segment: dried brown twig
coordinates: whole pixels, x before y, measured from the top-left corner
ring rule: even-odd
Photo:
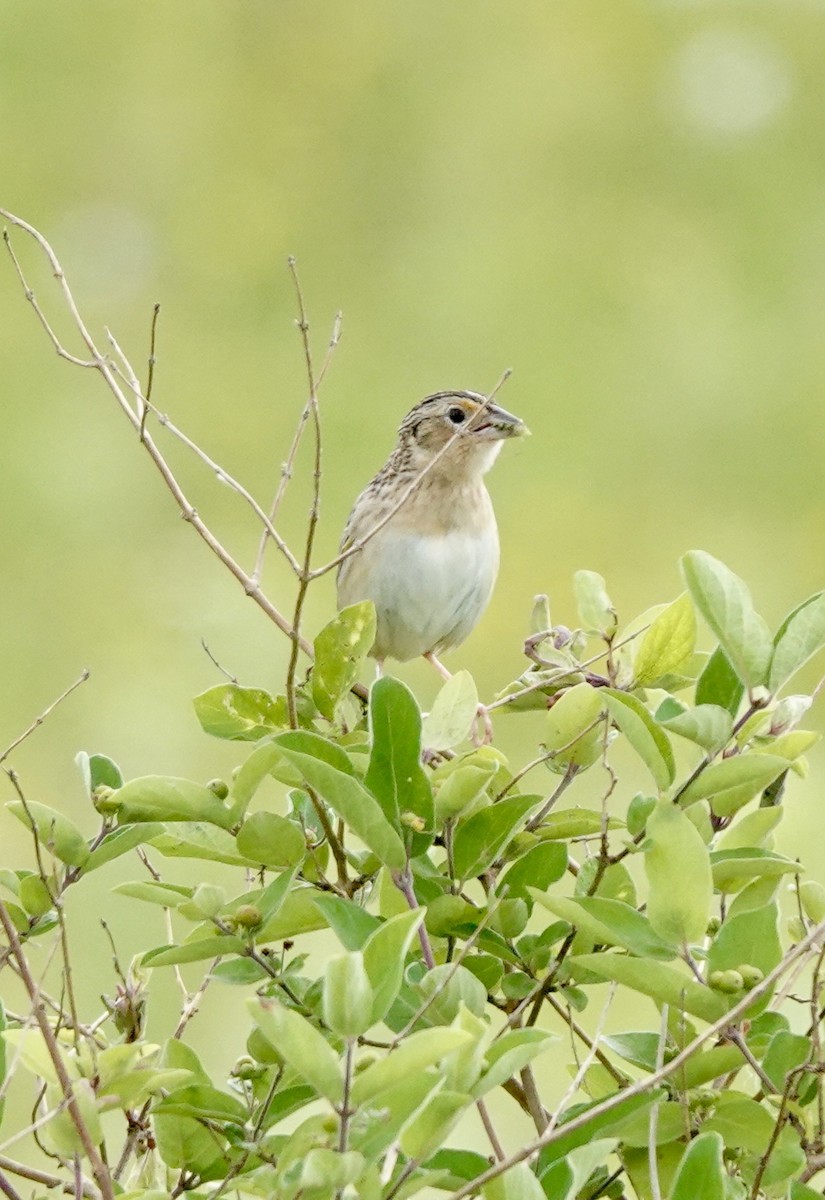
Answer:
[[[284,634],[311,658],[313,648],[296,633],[289,621],[265,594],[257,582],[237,561],[204,521],[189,500],[160,450],[145,429],[144,410],[150,403],[143,394],[135,372],[111,335],[110,340],[123,365],[119,367],[99,349],[80,313],[60,262],[47,239],[32,225],[0,207],[0,217],[30,236],[46,256],[73,323],[89,355],[86,359],[67,350],[53,329],[27,281],[8,234],[4,230],[4,238],[26,297],[59,356],[78,366],[98,372],[138,436],[175,501],[183,517],[241,585],[245,592]],[[220,475],[237,491],[240,487],[225,471]]]

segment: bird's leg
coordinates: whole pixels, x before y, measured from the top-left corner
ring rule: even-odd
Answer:
[[[433,652],[426,652],[423,656],[438,672],[445,681],[452,680],[452,674],[440,661]]]
[[[376,659],[376,679],[382,678],[384,671],[384,659]]]
[[[486,706],[479,702],[472,729],[472,740],[475,746],[490,744],[493,738],[493,727],[489,712]],[[449,671],[439,660],[433,652],[427,652],[423,656],[439,673],[445,681],[451,680],[453,676]]]

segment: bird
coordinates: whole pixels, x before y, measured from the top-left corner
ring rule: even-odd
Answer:
[[[387,657],[404,663],[420,656],[429,661],[446,680],[452,677],[438,656],[462,643],[478,623],[491,597],[499,565],[499,539],[492,503],[483,478],[495,461],[504,441],[529,433],[523,421],[478,392],[451,390],[428,395],[409,412],[400,425],[397,444],[384,466],[357,498],[343,533],[337,583],[339,609],[371,599],[376,611],[376,635],[370,654],[377,662],[379,675]]]

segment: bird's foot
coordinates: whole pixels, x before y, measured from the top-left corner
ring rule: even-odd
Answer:
[[[493,739],[493,723],[488,708],[479,702],[471,730],[471,739],[475,747],[491,744]]]

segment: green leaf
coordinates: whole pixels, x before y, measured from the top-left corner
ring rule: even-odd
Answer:
[[[248,1000],[248,1007],[253,1019],[267,1039],[295,1071],[333,1104],[341,1103],[344,1093],[343,1073],[338,1057],[320,1032],[296,1011],[261,996]]]
[[[710,858],[715,888],[724,891],[737,891],[750,879],[761,877],[775,877],[784,874],[798,874],[801,868],[799,863],[768,850],[752,848],[711,852]]]
[[[134,881],[127,881],[113,887],[112,892],[170,908],[175,908],[186,900],[190,899],[194,888],[181,885],[168,884],[147,880]]]
[[[32,1028],[18,1028],[12,1029],[4,1028],[1,1039],[4,1044],[12,1047],[25,1066],[32,1074],[50,1084],[58,1085],[58,1078],[54,1064],[40,1030]],[[71,1078],[76,1079],[78,1072],[76,1066],[73,1062],[70,1068],[67,1064],[67,1070]]]
[[[151,836],[149,840],[165,857],[182,858],[192,858],[202,860],[220,862],[230,865],[255,867],[255,863],[244,858],[238,853],[235,838],[225,830],[217,826],[198,822],[183,822],[172,825],[173,832],[165,832]],[[143,828],[150,830],[156,827],[147,823]]]
[[[82,751],[75,756],[75,762],[80,769],[88,795],[91,799],[97,789],[102,785],[117,790],[123,785],[122,775],[117,765],[107,756],[96,754],[90,755]]]
[[[693,605],[688,594],[683,594],[659,614],[642,637],[635,658],[634,671],[636,687],[652,687],[665,676],[679,674],[691,659],[694,653],[696,637],[696,621]]]
[[[380,860],[384,865],[392,869],[402,869],[406,862],[406,854],[402,840],[384,815],[379,804],[363,784],[352,775],[330,765],[327,759],[330,743],[318,735],[306,732],[289,732],[278,736],[276,742],[286,758],[300,771],[306,783],[316,791],[337,814],[341,816],[352,831]]]
[[[673,716],[663,717],[658,711],[655,718],[668,731],[693,742],[699,745],[711,755],[715,754],[727,744],[732,734],[733,720],[727,709],[715,704],[698,704],[692,709],[687,709]]]
[[[661,1146],[676,1141],[684,1135],[685,1128],[683,1104],[675,1101],[662,1101],[659,1106],[655,1145]],[[619,1138],[624,1147],[639,1148],[648,1146],[650,1139],[650,1126],[649,1113],[635,1113],[610,1126],[608,1130]]]
[[[485,1068],[482,1074],[471,1090],[472,1098],[477,1099],[505,1082],[535,1058],[559,1040],[557,1036],[535,1028],[512,1029],[492,1043],[485,1055]]]
[[[442,963],[426,972],[417,984],[417,992],[422,1005],[426,1002],[426,1011],[421,1018],[422,1023],[433,1026],[447,1025],[454,1021],[463,1008],[479,1018],[485,1013],[487,1001],[486,990],[477,978],[462,965]]]
[[[485,1185],[482,1190],[483,1200],[546,1200],[545,1190],[529,1166],[520,1162]]]
[[[571,808],[552,812],[544,818],[537,832],[542,840],[565,841],[572,838],[578,838],[600,833],[602,828],[602,813],[576,806]]]
[[[751,754],[738,755],[709,765],[695,778],[679,796],[680,805],[686,807],[700,800],[710,799],[712,810],[718,816],[731,816],[773,782],[790,765],[786,759],[767,754]]]
[[[762,618],[755,612],[750,594],[745,584],[724,564],[703,551],[691,551],[682,557],[682,568],[685,579],[695,604],[718,639],[741,680],[749,689],[767,684],[773,649],[773,643],[767,626]]]
[[[365,600],[345,608],[321,630],[314,641],[315,659],[311,676],[313,699],[320,713],[330,721],[334,720],[338,705],[347,694],[356,680],[360,668],[375,641],[376,629],[376,616],[373,601]]]
[[[497,894],[515,898],[526,898],[530,893],[530,888],[534,887],[542,891],[563,877],[567,867],[568,859],[567,848],[554,841],[545,841],[533,846],[515,860],[500,879],[496,887]]]
[[[209,1171],[224,1159],[223,1148],[213,1129],[209,1129],[193,1118],[170,1115],[158,1114],[153,1123],[159,1155],[166,1166],[172,1169],[184,1169],[209,1178]]]
[[[539,1169],[542,1179],[546,1178],[546,1172],[550,1164],[569,1155],[571,1151],[594,1141],[596,1134],[609,1129],[630,1114],[650,1106],[654,1101],[664,1099],[666,1095],[661,1088],[617,1102],[615,1107],[594,1117],[577,1129],[566,1134],[563,1131],[565,1122],[580,1116],[590,1108],[596,1107],[602,1101],[596,1101],[567,1110],[559,1123],[561,1136],[542,1151],[539,1158]]]
[[[200,1083],[196,1083],[174,1090],[153,1106],[153,1112],[175,1113],[180,1115],[198,1117],[204,1120],[213,1120],[217,1122],[231,1121],[242,1125],[247,1118],[247,1107],[237,1098],[211,1086]]]
[[[206,960],[230,954],[242,954],[245,948],[245,943],[241,938],[231,935],[217,935],[205,937],[179,945],[169,945],[157,947],[143,954],[141,958],[141,965],[145,967],[167,966]]]
[[[597,897],[584,897],[572,899],[543,894],[532,889],[533,898],[550,912],[573,925],[598,944],[619,946],[638,956],[669,960],[675,956],[673,944],[659,936],[652,928],[649,919],[630,905],[617,900]]]
[[[364,781],[366,787],[378,801],[388,821],[400,832],[408,816],[416,817],[422,828],[414,835],[405,834],[411,840],[413,856],[423,853],[431,844],[434,834],[434,814],[432,790],[428,776],[421,764],[421,716],[413,693],[402,683],[388,675],[375,681],[370,691],[369,718],[372,745],[368,769]]]
[[[232,683],[214,686],[193,699],[196,716],[205,732],[220,739],[243,741],[256,741],[284,728],[287,723],[285,713],[271,695],[262,689],[245,687]]]
[[[704,937],[710,915],[713,885],[708,851],[699,832],[682,809],[670,800],[662,800],[648,817],[644,859],[649,886],[647,913],[652,929],[665,940],[680,946],[686,946]]]
[[[738,712],[744,692],[744,685],[738,676],[723,648],[719,645],[710,656],[704,669],[698,679],[695,692],[695,701],[697,705],[711,704],[724,708],[735,718]]]
[[[720,1134],[713,1132],[702,1132],[690,1143],[685,1150],[667,1200],[725,1200],[727,1193],[725,1183],[727,1174],[723,1160],[724,1143]]]
[[[650,997],[659,1004],[666,1003],[711,1023],[721,1018],[729,1006],[718,995],[689,977],[680,969],[663,963],[611,954],[600,953],[577,956],[568,960],[568,967],[574,978],[586,977],[591,973],[604,979],[611,980]]]
[[[769,684],[770,690],[775,693],[812,657],[825,645],[825,590],[814,595],[798,606],[785,618],[774,639],[774,651],[770,669]]]
[[[458,824],[453,840],[453,861],[456,878],[463,880],[475,877],[490,865],[513,835],[527,815],[541,804],[542,796],[517,796],[502,800],[495,804],[481,810]]]
[[[584,1187],[594,1170],[604,1165],[616,1146],[616,1140],[611,1138],[596,1140],[573,1149],[562,1159],[554,1163],[550,1169],[542,1175],[542,1185],[545,1196],[550,1196],[554,1200],[573,1200],[581,1194]]]
[[[467,1044],[472,1036],[464,1030],[452,1027],[441,1026],[423,1029],[406,1037],[391,1054],[379,1059],[355,1075],[351,1094],[353,1105],[360,1106],[375,1099],[388,1089],[416,1077],[429,1067]]]
[[[475,682],[468,671],[462,670],[453,675],[441,688],[435,699],[431,710],[424,718],[422,732],[423,744],[432,749],[444,750],[454,747],[467,739],[478,711],[478,696]]]
[[[779,1031],[774,1035],[762,1060],[762,1068],[773,1083],[777,1093],[782,1094],[786,1086],[788,1074],[807,1062],[811,1053],[811,1043],[808,1037],[788,1031]]]
[[[461,1183],[469,1181],[487,1170],[490,1164],[488,1158],[474,1151],[447,1148],[440,1150],[429,1160],[428,1166],[433,1169],[450,1171],[451,1179],[445,1181],[445,1185],[457,1190]]]
[[[398,995],[403,979],[406,956],[417,933],[425,912],[420,908],[406,913],[402,913],[386,921],[370,934],[363,947],[364,963],[374,994],[372,1013],[372,1023],[383,1019]]]
[[[207,822],[225,829],[230,828],[233,822],[232,815],[219,798],[206,786],[183,779],[161,776],[147,776],[129,781],[116,793],[119,802],[118,819],[120,824],[160,821],[166,822],[193,821]]]
[[[322,914],[325,920],[345,949],[354,950],[362,948],[372,933],[380,927],[380,920],[353,901],[329,894],[321,893],[313,895],[313,903]]]
[[[318,894],[313,887],[296,887],[285,896],[278,912],[259,929],[255,931],[255,939],[258,944],[279,941],[324,928],[327,924],[315,902]]]
[[[405,1155],[414,1160],[423,1160],[430,1156],[449,1135],[462,1114],[471,1103],[471,1098],[465,1093],[442,1090],[432,1094],[401,1132],[399,1142]],[[540,1187],[537,1200],[544,1200]]]
[[[25,827],[35,831],[42,847],[49,850],[57,858],[68,865],[83,868],[89,856],[89,848],[86,840],[75,824],[67,817],[53,809],[38,802],[30,801],[24,805],[19,799],[8,803],[7,808]]]
[[[259,811],[248,817],[237,834],[236,842],[238,850],[244,858],[266,867],[279,870],[296,866],[303,861],[306,851],[306,841],[302,831],[296,823],[270,811]]]
[[[293,882],[295,874],[295,870],[288,870],[279,875],[276,879],[272,880],[257,896],[254,902],[261,912],[262,923],[267,923],[279,913],[287,897],[290,888]]]
[[[336,1034],[346,1039],[354,1039],[364,1034],[373,1023],[372,1015],[374,1000],[374,993],[365,966],[362,951],[355,950],[327,959],[323,983],[323,1014],[325,1025]]]
[[[729,915],[717,933],[708,953],[707,966],[708,978],[715,971],[738,970],[745,964],[758,968],[765,976],[776,967],[782,958],[782,949],[778,933],[778,906],[774,902],[760,907]],[[769,1003],[771,992],[767,992],[748,1013],[751,1018]]]
[[[603,690],[604,699],[613,720],[648,768],[659,791],[664,792],[675,779],[675,762],[671,745],[665,732],[661,729],[647,709],[638,698],[627,693],[609,688]]]
[[[565,690],[547,712],[545,743],[547,749],[554,752],[554,757],[547,762],[552,769],[563,774],[571,766],[584,770],[596,762],[602,753],[603,741],[603,731],[601,720],[605,707],[601,689],[595,689],[585,681]]]
[[[39,875],[31,874],[23,877],[20,882],[20,890],[19,895],[21,903],[28,914],[35,918],[42,917],[54,907],[52,895],[43,879]]]
[[[578,570],[574,577],[574,591],[580,619],[584,628],[601,636],[609,638],[614,635],[617,627],[616,611],[608,594],[603,577],[595,572],[587,570]]]
[[[140,823],[132,825],[121,825],[106,835],[90,853],[84,868],[86,873],[96,869],[142,845],[151,841],[153,837],[163,833],[165,826],[161,823]]]
[[[447,820],[459,816],[479,800],[496,774],[497,768],[495,764],[491,763],[481,765],[473,763],[462,763],[449,773],[440,784],[435,800],[435,814],[439,827]]]
[[[726,1147],[741,1149],[759,1158],[766,1151],[774,1136],[775,1116],[755,1100],[735,1091],[728,1091],[719,1096],[713,1116],[703,1126],[705,1132],[715,1131],[721,1134]],[[799,1144],[798,1136],[789,1125],[785,1124],[774,1144],[763,1179],[763,1187],[767,1188],[785,1180],[803,1169],[806,1157]]]
[[[783,807],[774,808],[761,808],[741,816],[725,831],[716,844],[716,852],[743,849],[762,848],[783,817]]]
[[[612,1035],[604,1035],[601,1044],[626,1061],[647,1071],[653,1072],[656,1068],[660,1039],[659,1034],[654,1032],[628,1032]]]

